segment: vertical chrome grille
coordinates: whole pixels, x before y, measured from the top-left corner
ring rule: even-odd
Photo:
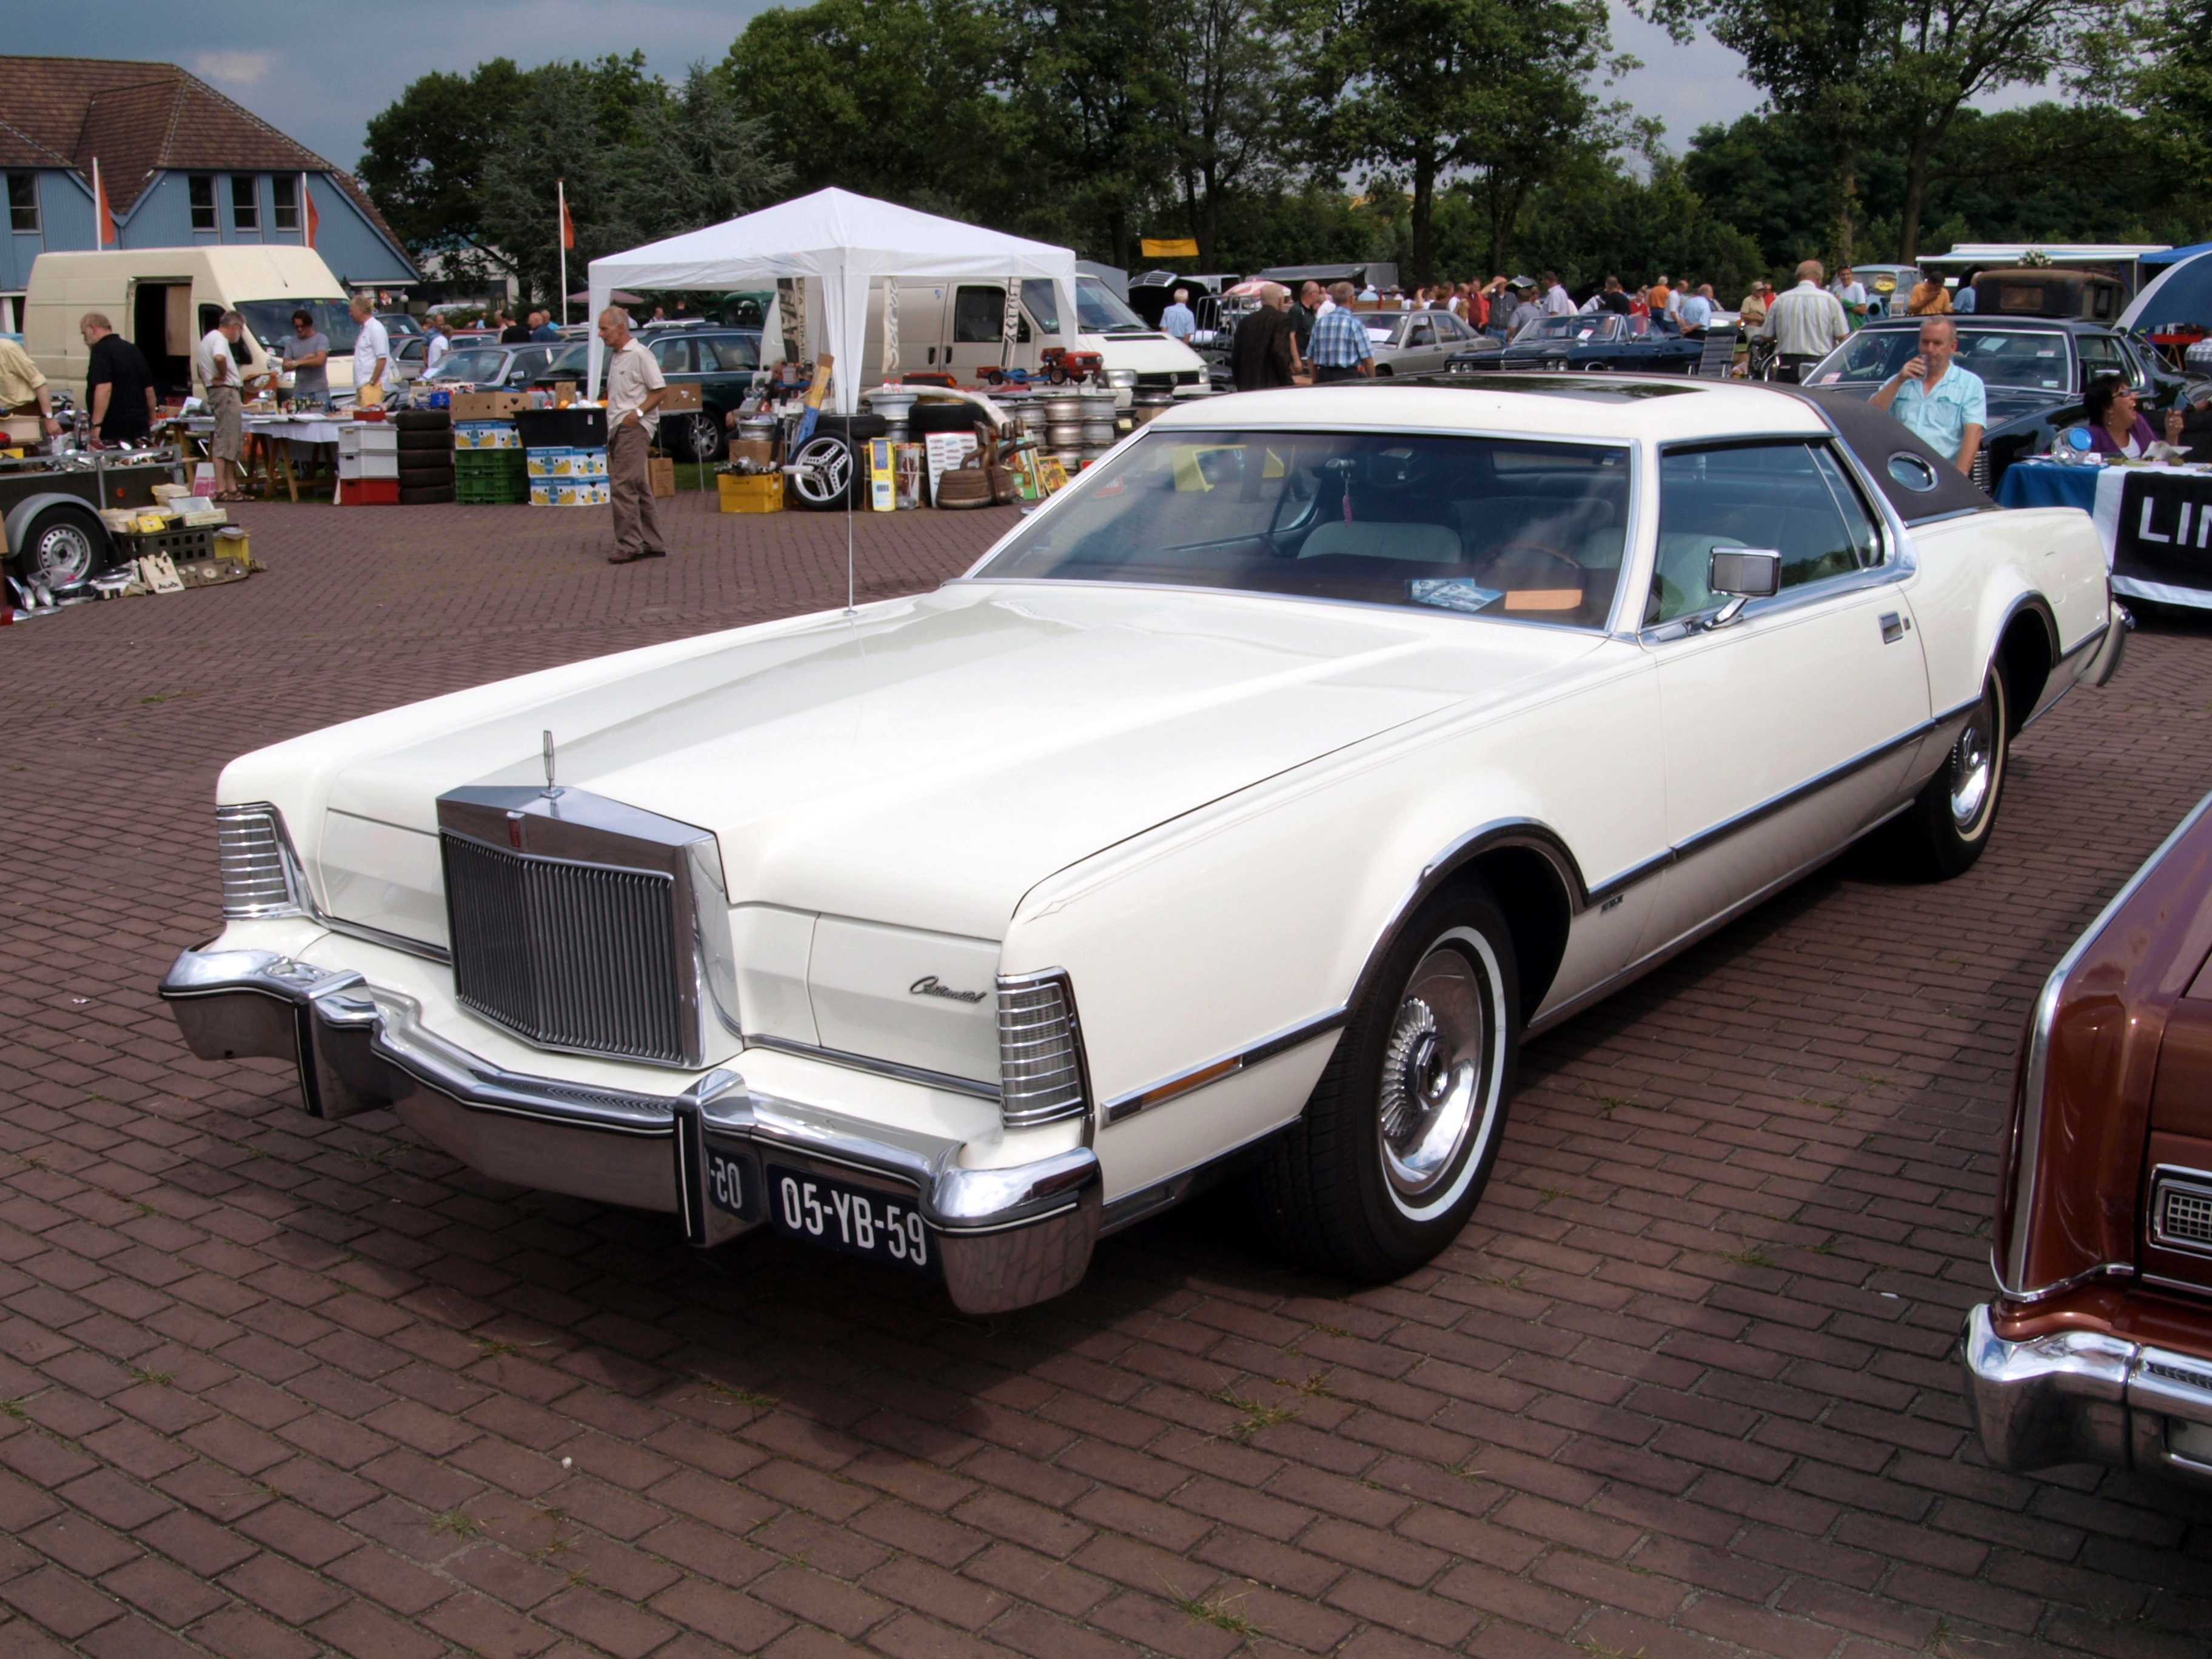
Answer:
[[[296,886],[281,815],[271,804],[218,805],[218,857],[222,894],[222,914],[228,920],[301,914],[303,896]]]
[[[1024,1127],[1081,1115],[1086,1108],[1087,1091],[1085,1061],[1071,988],[1065,974],[1056,971],[1000,979],[998,987],[998,1026],[1000,1061],[1002,1121],[1007,1127]]]
[[[2162,1170],[2158,1172],[2152,1205],[2153,1238],[2158,1243],[2199,1253],[2212,1252],[2212,1185],[2177,1181]]]
[[[676,923],[674,882],[672,875],[510,852],[449,831],[441,836],[457,994],[462,1004],[537,1043],[556,1048],[679,1065],[690,1059],[680,1002],[684,961]]]

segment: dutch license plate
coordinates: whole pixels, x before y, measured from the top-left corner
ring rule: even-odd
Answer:
[[[934,1244],[926,1224],[908,1197],[865,1188],[835,1179],[769,1164],[766,1170],[768,1214],[773,1228],[797,1238],[934,1276],[939,1271]]]
[[[719,1149],[710,1143],[703,1148],[708,1200],[719,1209],[746,1219],[757,1219],[759,1213],[757,1188],[760,1180],[756,1166],[746,1157]]]

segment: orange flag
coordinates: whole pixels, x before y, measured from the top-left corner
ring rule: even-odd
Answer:
[[[117,231],[96,156],[93,162],[96,216],[96,246],[104,248],[118,240]]]
[[[576,236],[573,220],[565,201],[565,192],[563,188],[560,203],[562,226],[562,241],[563,248],[573,250],[576,245]]]

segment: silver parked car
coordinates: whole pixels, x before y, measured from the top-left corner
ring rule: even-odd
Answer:
[[[1376,375],[1407,375],[1442,372],[1449,356],[1469,350],[1486,338],[1449,311],[1422,310],[1411,312],[1380,311],[1362,313],[1361,319],[1367,330]]]

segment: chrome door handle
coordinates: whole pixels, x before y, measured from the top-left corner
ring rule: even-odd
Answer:
[[[1895,643],[1903,638],[1907,625],[1899,613],[1882,613],[1879,619],[1884,644]]]

